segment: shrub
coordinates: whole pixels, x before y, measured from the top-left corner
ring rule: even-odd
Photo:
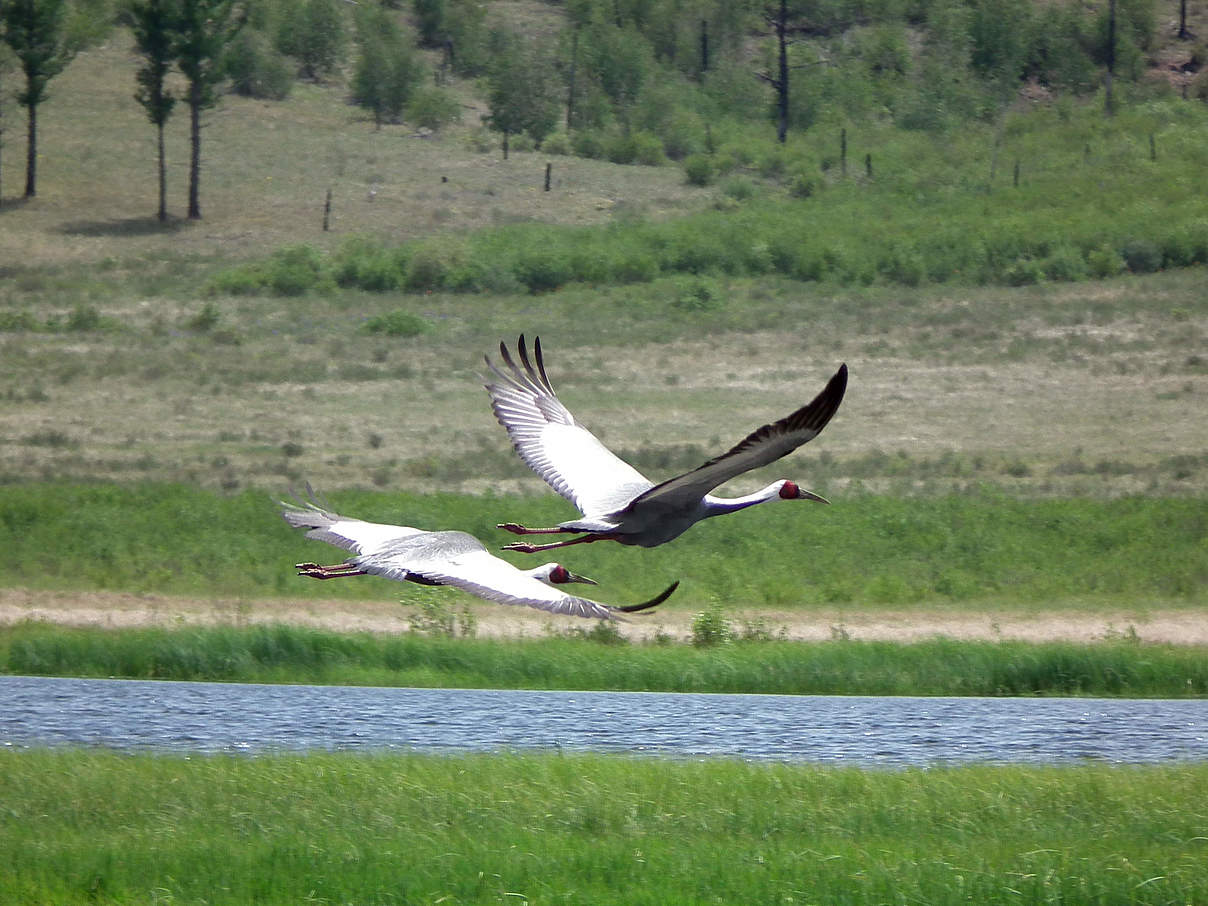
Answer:
[[[927,272],[925,262],[922,255],[916,250],[911,248],[900,248],[894,250],[882,263],[880,270],[889,279],[893,282],[912,287],[921,285],[926,280]]]
[[[712,159],[708,155],[698,154],[689,156],[684,162],[684,168],[687,181],[690,185],[699,186],[707,186],[714,180],[714,167]]]
[[[678,277],[671,281],[675,294],[671,302],[672,306],[680,310],[694,312],[714,310],[723,306],[724,298],[715,280],[700,276]]]
[[[375,292],[383,292],[397,289],[401,286],[403,263],[376,241],[362,237],[351,237],[342,244],[335,254],[331,264],[331,274],[336,283],[343,287],[354,287]]]
[[[1105,245],[1091,251],[1087,256],[1087,266],[1092,277],[1099,278],[1105,278],[1115,276],[1122,272],[1125,266],[1120,254],[1112,247]]]
[[[449,92],[437,87],[427,87],[416,92],[406,107],[406,117],[410,122],[418,127],[435,130],[460,120],[461,112],[460,104]]]
[[[1162,263],[1162,252],[1155,243],[1144,239],[1134,239],[1127,241],[1121,251],[1121,255],[1128,270],[1134,273],[1150,273],[1161,269]]]
[[[187,326],[192,330],[202,333],[207,333],[218,325],[220,318],[220,313],[216,305],[212,302],[207,301],[196,315],[187,321]]]
[[[234,296],[253,295],[262,292],[264,288],[264,282],[260,269],[252,264],[222,272],[213,277],[207,286],[207,292],[212,295],[230,295]]]
[[[101,315],[94,306],[80,304],[75,306],[68,315],[64,326],[66,330],[80,332],[96,330],[103,326]]]
[[[756,192],[756,188],[753,182],[747,178],[739,177],[735,177],[727,181],[722,187],[722,191],[725,195],[738,201],[746,201],[752,198]]]
[[[634,159],[637,164],[648,166],[660,166],[666,161],[662,142],[655,136],[648,133],[635,133],[633,137],[634,149]]]
[[[572,143],[575,155],[590,159],[601,159],[605,157],[605,142],[600,133],[594,130],[586,129],[576,131],[573,136]]]
[[[0,332],[14,332],[36,330],[37,326],[35,319],[28,311],[0,311]]]
[[[570,156],[574,151],[570,137],[564,132],[556,132],[544,139],[540,149],[549,155]]]
[[[533,294],[554,290],[571,280],[573,275],[568,258],[554,250],[539,249],[522,252],[514,259],[511,269],[516,279]]]
[[[414,337],[426,332],[431,329],[429,323],[422,318],[399,308],[389,312],[369,318],[365,323],[364,328],[367,333],[392,337]]]
[[[404,285],[406,289],[413,291],[431,291],[445,286],[449,276],[462,268],[467,257],[465,245],[461,240],[448,237],[438,237],[418,243],[412,250],[407,264]]]
[[[1003,273],[1003,281],[1010,286],[1023,286],[1036,284],[1041,282],[1045,275],[1040,262],[1033,259],[1020,259],[1008,265]]]
[[[731,641],[734,635],[731,623],[725,616],[723,608],[719,602],[713,601],[706,610],[698,613],[693,619],[691,629],[691,640],[693,645],[697,647],[711,647],[723,644]]]
[[[289,96],[294,80],[293,67],[285,57],[271,46],[261,33],[249,28],[243,28],[223,56],[223,68],[231,83],[231,91],[242,96],[273,100],[282,100]]]
[[[1040,263],[1046,279],[1054,281],[1076,281],[1085,279],[1088,271],[1086,262],[1077,250],[1064,245],[1057,248]]]
[[[678,110],[673,113],[670,121],[659,131],[665,156],[676,161],[682,160],[691,155],[706,151],[706,132],[697,116],[688,111]]]
[[[289,296],[302,295],[319,285],[322,281],[324,269],[322,256],[319,251],[308,245],[298,245],[280,249],[273,254],[267,263],[263,275],[263,285],[276,295]]]
[[[802,171],[797,171],[793,176],[789,184],[789,194],[793,197],[801,199],[807,198],[813,195],[818,189],[818,181],[812,174]]]

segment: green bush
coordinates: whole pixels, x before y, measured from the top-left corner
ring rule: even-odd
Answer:
[[[564,132],[556,132],[544,139],[541,146],[541,150],[548,154],[562,156],[570,156],[574,151],[570,137]]]
[[[404,287],[411,291],[433,291],[446,286],[449,276],[463,268],[467,257],[465,244],[462,240],[451,237],[436,237],[418,243],[410,251],[404,279]]]
[[[1150,273],[1161,269],[1163,257],[1160,249],[1154,242],[1144,239],[1134,239],[1127,241],[1121,251],[1121,255],[1128,270],[1134,273]]]
[[[520,254],[513,260],[511,270],[517,280],[530,292],[535,294],[555,290],[572,279],[573,275],[568,258],[556,250],[531,249]]]
[[[606,154],[606,146],[604,138],[598,131],[591,129],[581,129],[575,131],[571,140],[574,152],[576,156],[592,159],[603,159]]]
[[[37,330],[37,324],[34,317],[28,311],[0,311],[0,332],[15,332]]]
[[[691,642],[696,647],[712,647],[724,644],[731,641],[734,636],[734,630],[730,620],[726,617],[722,605],[714,600],[706,610],[697,613],[691,623]]]
[[[290,93],[294,80],[294,66],[282,54],[272,47],[262,33],[250,28],[245,28],[240,31],[224,55],[223,68],[230,81],[231,91],[242,96],[272,100],[284,100]]]
[[[720,309],[724,303],[724,296],[716,281],[707,277],[676,277],[672,282],[674,293],[671,303],[673,307],[684,311],[699,312]]]
[[[322,284],[324,276],[324,261],[321,253],[313,247],[305,244],[283,248],[275,252],[266,265],[262,278],[264,287],[275,295],[288,296],[302,295]]]
[[[1040,262],[1045,278],[1052,281],[1076,281],[1086,279],[1088,272],[1087,263],[1079,252],[1071,247],[1062,245]]]
[[[1087,257],[1087,266],[1092,277],[1099,278],[1115,277],[1125,269],[1125,264],[1120,254],[1114,248],[1104,245],[1091,251]]]
[[[414,337],[431,330],[431,325],[423,318],[401,309],[396,309],[381,315],[374,316],[366,320],[364,328],[368,333],[393,337]]]
[[[706,186],[712,183],[715,175],[713,162],[710,156],[702,154],[694,154],[685,159],[684,164],[685,175],[688,183],[695,186]]]
[[[402,286],[402,263],[399,256],[390,252],[377,240],[360,236],[346,239],[333,255],[330,265],[331,276],[339,286],[379,292],[392,291]]]
[[[460,120],[462,108],[456,98],[447,91],[438,87],[427,87],[417,91],[410,100],[406,109],[406,119],[416,126],[434,131]]]

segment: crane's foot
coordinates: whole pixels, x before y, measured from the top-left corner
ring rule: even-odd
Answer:
[[[502,529],[511,533],[519,535],[529,534],[529,530],[525,527],[517,523],[502,523],[497,525],[497,528]]]
[[[361,575],[365,575],[364,571],[352,565],[347,563],[324,566],[311,562],[294,564],[299,576],[309,577],[319,579],[325,579]]]

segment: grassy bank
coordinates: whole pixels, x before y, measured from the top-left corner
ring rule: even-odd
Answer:
[[[1208,695],[1208,654],[1202,647],[1144,644],[1124,637],[1092,644],[953,641],[941,638],[907,644],[845,640],[806,642],[740,640],[717,646],[607,644],[614,639],[598,631],[584,637],[502,640],[336,633],[281,625],[129,630],[77,629],[34,623],[0,627],[0,672],[14,674],[400,686],[806,694],[907,695],[1061,695],[1180,697]]]
[[[889,605],[943,602],[972,606],[993,596],[1033,606],[1074,598],[1088,606],[1124,602],[1134,606],[1200,607],[1208,584],[1208,513],[1201,499],[1136,498],[1019,500],[991,490],[931,498],[905,499],[846,490],[834,495],[832,506],[776,504],[699,525],[672,544],[648,551],[601,544],[563,552],[570,568],[601,581],[600,599],[623,601],[650,595],[676,578],[684,582],[669,606],[697,608],[716,604],[734,608]],[[375,578],[320,583],[296,577],[291,565],[302,560],[339,561],[345,553],[288,529],[268,493],[221,494],[179,484],[83,485],[38,483],[4,486],[0,500],[0,543],[9,565],[1,582],[35,588],[98,589],[209,596],[393,599],[407,595],[409,587]],[[332,493],[331,504],[343,513],[371,520],[469,531],[495,547],[511,539],[493,526],[504,518],[544,525],[571,516],[570,507],[555,496],[347,493]],[[535,565],[545,558],[503,554],[518,565]],[[829,494],[826,481],[812,486]]]
[[[864,904],[903,903],[1193,903],[1208,899],[1202,791],[1208,781],[1206,766],[1021,768],[983,767],[882,772],[714,761],[689,763],[590,756],[285,756],[256,758],[149,756],[77,751],[0,751],[0,848],[5,854],[5,901],[15,905],[171,902],[176,904],[415,903],[584,903],[667,904],[721,902]]]

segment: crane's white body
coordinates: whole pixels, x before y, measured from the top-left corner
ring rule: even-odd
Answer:
[[[530,529],[511,522],[499,526],[517,534],[583,533],[585,537],[542,545],[515,543],[508,548],[528,552],[605,539],[651,548],[672,540],[700,520],[776,499],[826,500],[788,480],[777,481],[752,494],[726,499],[709,493],[732,478],[779,459],[818,435],[836,412],[846,389],[847,367],[842,365],[814,400],[783,419],[755,430],[730,450],[695,469],[657,485],[614,454],[578,422],[558,398],[546,374],[539,339],[535,341],[535,365],[529,359],[523,335],[517,347],[521,365],[516,364],[504,343],[499,345],[506,372],[487,359],[486,363],[498,380],[485,382],[496,418],[507,431],[518,456],[560,494],[576,506],[583,516],[551,528]]]
[[[529,606],[552,613],[600,619],[616,619],[616,612],[632,612],[654,606],[669,597],[675,585],[652,601],[626,607],[618,607],[567,594],[554,586],[558,583],[575,582],[597,584],[552,562],[529,570],[521,570],[488,552],[476,537],[461,531],[426,531],[410,527],[368,522],[335,514],[313,503],[297,505],[282,502],[283,517],[291,526],[307,529],[306,537],[330,543],[355,554],[340,566],[324,567],[311,563],[298,564],[299,574],[322,579],[365,574],[429,585],[450,585],[497,604]]]

